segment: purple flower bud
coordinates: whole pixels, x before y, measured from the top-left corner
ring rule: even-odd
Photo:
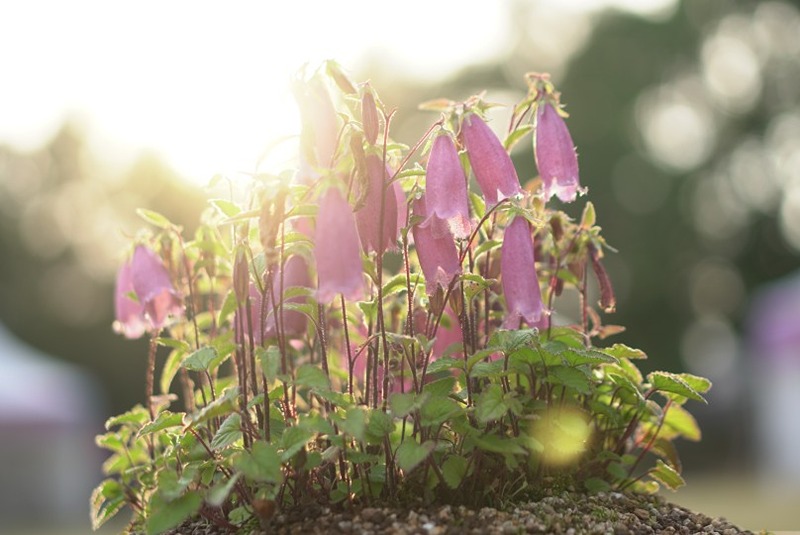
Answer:
[[[299,105],[302,123],[301,138],[301,155],[314,166],[322,168],[330,167],[336,150],[339,132],[339,121],[329,94],[321,80],[316,76],[304,84],[299,82],[295,88],[295,97]]]
[[[446,289],[457,274],[461,272],[461,268],[454,240],[445,223],[433,216],[430,222],[424,226],[417,224],[412,229],[416,249],[426,282],[426,290],[429,295],[435,294],[438,285]],[[414,202],[414,214],[427,220],[426,202],[424,196]],[[440,229],[438,237],[434,231],[438,224]]]
[[[503,293],[507,304],[508,314],[503,324],[504,329],[518,329],[523,318],[530,326],[537,326],[544,316],[540,289],[535,267],[534,246],[531,234],[530,224],[523,217],[515,217],[506,229],[501,250],[501,274]]]
[[[399,234],[398,223],[398,210],[396,189],[400,187],[396,181],[387,188],[384,197],[383,243],[380,243],[380,235],[381,195],[383,191],[383,185],[390,174],[390,170],[383,166],[382,158],[371,153],[366,159],[367,177],[367,185],[368,189],[364,206],[355,214],[362,247],[366,251],[374,251],[380,253],[395,246]]]
[[[463,169],[455,146],[449,134],[441,133],[434,141],[428,161],[426,183],[426,201],[428,218],[438,218],[447,221],[454,236],[458,238],[467,238],[471,230],[469,215],[467,184]],[[428,225],[428,221],[422,224]]]
[[[362,111],[362,122],[364,131],[366,138],[370,145],[374,145],[377,140],[379,129],[379,125],[378,112],[374,97],[371,88],[367,85],[364,90],[364,94],[361,101]]]
[[[536,126],[534,140],[534,149],[536,164],[543,182],[545,200],[549,200],[555,194],[562,202],[571,202],[575,200],[577,193],[580,189],[577,156],[571,136],[563,119],[550,103],[543,102],[537,107],[536,118]]]
[[[129,338],[139,338],[145,330],[157,331],[164,327],[169,316],[183,316],[183,309],[181,300],[171,281],[167,270],[158,256],[146,246],[138,245],[135,250],[132,259],[122,267],[118,275],[115,299],[117,319],[114,329]],[[131,290],[137,295],[138,303],[130,299],[127,295]]]
[[[341,293],[349,300],[359,300],[363,295],[363,285],[361,255],[358,232],[353,214],[349,205],[337,189],[331,188],[324,194],[320,203],[316,224],[314,253],[317,269],[318,281],[317,300],[321,303],[328,303],[337,295]]]
[[[521,191],[517,174],[509,155],[498,138],[486,123],[474,113],[465,115],[461,129],[461,137],[466,148],[471,166],[488,207],[494,206],[501,200],[519,194]]]

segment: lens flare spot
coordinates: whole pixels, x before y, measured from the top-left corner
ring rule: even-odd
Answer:
[[[587,415],[578,409],[570,408],[563,408],[548,412],[540,419],[535,421],[530,428],[531,438],[542,445],[542,461],[546,464],[554,466],[564,466],[576,463],[586,450],[592,433]]]

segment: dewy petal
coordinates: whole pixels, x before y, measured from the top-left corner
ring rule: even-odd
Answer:
[[[536,125],[534,139],[534,150],[537,167],[544,185],[545,200],[549,200],[555,194],[563,202],[573,202],[580,188],[577,156],[572,139],[564,120],[549,103],[544,102],[539,104],[536,115]]]
[[[309,275],[307,263],[302,256],[293,255],[285,263],[283,271],[283,286],[284,292],[293,287],[311,287],[312,283]],[[275,274],[272,286],[272,294],[268,300],[267,318],[265,328],[266,336],[276,336],[274,308],[279,308],[280,301],[273,304],[272,299],[280,300],[281,273],[279,269]],[[288,336],[296,336],[306,331],[306,315],[296,311],[284,310],[282,317],[282,326],[284,334]],[[284,299],[284,303],[302,303],[305,299],[301,296]]]
[[[184,313],[180,297],[173,286],[168,273],[160,258],[152,250],[140,244],[135,250],[131,262],[131,277],[134,290],[141,304],[144,308],[145,315],[154,330],[160,330],[165,324],[169,316],[180,316]]]
[[[491,129],[480,117],[473,113],[469,113],[464,118],[461,129],[461,134],[469,159],[471,166],[488,207],[496,205],[500,200],[517,195],[521,192],[518,176],[509,155],[498,138]]]
[[[471,230],[469,215],[467,184],[465,175],[455,146],[449,134],[442,132],[434,141],[428,161],[426,176],[426,200],[428,219],[436,217],[447,221],[454,236],[462,239],[468,237]]]
[[[435,294],[437,286],[446,289],[455,276],[462,271],[453,237],[442,220],[424,226],[417,224],[412,229],[416,250],[426,281],[426,290],[429,295]],[[424,197],[414,202],[414,215],[422,216],[423,220],[427,219],[426,202]],[[439,236],[435,236],[434,229],[438,223],[444,230]]]
[[[366,159],[368,190],[365,205],[355,214],[362,247],[366,251],[374,251],[380,253],[395,246],[399,233],[397,195],[393,188],[399,188],[397,181],[387,188],[384,200],[383,244],[379,243],[381,203],[381,194],[383,190],[383,185],[390,175],[390,170],[383,165],[382,158],[371,153]]]
[[[501,250],[501,277],[503,292],[507,304],[508,314],[503,326],[509,329],[518,329],[522,318],[531,326],[537,326],[543,315],[543,309],[539,284],[535,268],[534,246],[531,234],[530,224],[523,217],[515,217],[506,229]]]
[[[330,188],[324,195],[320,203],[316,224],[314,253],[317,269],[318,281],[317,300],[321,303],[328,303],[340,293],[350,300],[359,300],[363,295],[363,282],[360,244],[355,220],[349,205],[336,188]]]
[[[147,323],[144,315],[144,308],[142,304],[130,298],[128,294],[134,292],[132,277],[132,265],[130,261],[126,261],[121,267],[117,275],[115,291],[115,321],[113,327],[115,332],[121,334],[130,339],[140,338],[145,332],[147,327]]]

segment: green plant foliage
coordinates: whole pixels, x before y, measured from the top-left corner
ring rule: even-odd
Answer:
[[[412,149],[389,141],[371,145],[362,127],[361,86],[348,82],[339,68],[328,67],[335,81],[321,71],[297,87],[300,96],[327,87],[337,111],[333,161],[312,162],[316,181],[288,181],[293,174],[254,176],[251,198],[242,203],[232,199],[213,199],[193,240],[160,214],[142,210],[138,214],[155,229],[146,245],[159,253],[176,287],[168,296],[181,297],[185,309],[164,326],[152,329],[145,405],[109,419],[96,444],[110,453],[102,468],[108,476],[91,495],[91,520],[95,530],[127,505],[133,513],[132,532],[160,533],[197,514],[230,530],[256,528],[278,511],[309,504],[399,504],[416,499],[481,506],[502,503],[538,492],[558,480],[590,492],[627,489],[643,492],[683,485],[675,440],[699,441],[702,433],[686,406],[701,401],[711,385],[702,377],[656,371],[644,377],[634,363],[647,355],[622,343],[600,346],[612,330],[603,329],[601,313],[613,309],[607,288],[598,309],[587,296],[586,273],[601,273],[604,244],[592,205],[587,204],[579,224],[534,195],[520,195],[489,206],[477,192],[469,193],[470,235],[454,240],[461,271],[444,284],[426,282],[419,260],[420,238],[411,245],[412,226],[426,223],[412,211],[426,188],[426,167],[414,160],[428,139],[442,130],[457,132],[465,109],[482,110],[487,106],[476,96],[461,104],[443,100],[444,115]],[[310,281],[318,244],[306,229],[321,210],[320,193],[335,187],[346,193],[351,207],[367,202],[365,160],[370,155],[385,159],[388,168],[386,188],[398,183],[407,202],[396,209],[413,215],[397,233],[395,253],[362,252],[362,299],[337,296],[332,303],[318,303]],[[537,245],[536,264],[524,268],[538,279],[547,308],[566,292],[580,297],[580,309],[557,316],[542,315],[539,324],[508,329],[509,295],[503,295],[500,266],[504,229],[515,216],[531,222],[531,236]],[[557,98],[552,86],[543,96],[534,89],[517,108],[505,146],[510,147],[534,131],[530,107],[538,98]],[[153,392],[156,352],[166,351],[158,397]],[[290,275],[289,259],[302,259],[306,277]],[[303,136],[302,157],[315,158],[317,149]],[[462,155],[457,160],[468,175],[475,161]]]

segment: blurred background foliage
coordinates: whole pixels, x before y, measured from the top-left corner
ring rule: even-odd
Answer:
[[[679,445],[688,471],[747,464],[752,458],[752,390],[746,341],[748,305],[754,292],[762,285],[796,271],[800,257],[800,9],[787,1],[684,0],[646,17],[618,10],[564,14],[535,2],[518,0],[506,3],[514,35],[501,57],[467,66],[445,79],[421,78],[392,69],[377,52],[367,53],[352,74],[357,81],[369,78],[387,106],[398,108],[393,137],[411,145],[436,117],[416,110],[417,103],[441,96],[459,100],[486,88],[488,100],[511,104],[525,93],[523,74],[531,70],[551,72],[570,116],[568,123],[579,152],[582,184],[588,187],[607,241],[621,252],[606,257],[617,292],[619,310],[606,321],[628,327],[616,340],[644,349],[650,356],[643,369],[685,370],[709,377],[715,382],[708,407],[695,408],[705,435],[702,443]],[[128,239],[142,226],[133,211],[139,207],[160,211],[191,232],[204,205],[205,193],[184,181],[154,154],[142,154],[127,171],[110,170],[89,150],[81,123],[69,122],[39,150],[24,153],[0,145],[0,320],[26,342],[90,371],[105,389],[110,415],[141,401],[147,342],[128,342],[111,333],[113,276]],[[523,178],[535,176],[531,146],[525,142],[513,153]],[[496,109],[494,125],[503,130],[508,110]],[[584,202],[564,208],[575,217]],[[432,48],[430,54],[448,54]]]

